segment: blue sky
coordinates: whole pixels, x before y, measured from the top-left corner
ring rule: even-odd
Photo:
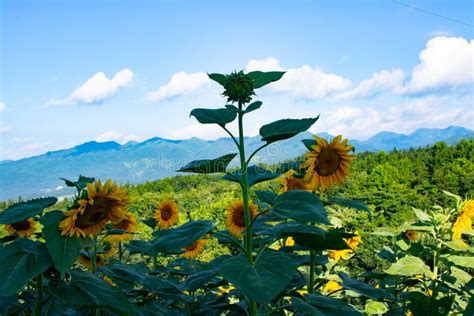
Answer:
[[[222,107],[225,103],[218,86],[206,79],[205,72],[229,72],[236,69],[287,70],[282,80],[257,92],[265,106],[249,118],[246,128],[247,135],[256,135],[263,124],[284,117],[306,117],[322,114],[312,132],[326,131],[357,139],[365,139],[382,130],[408,133],[420,127],[443,127],[457,125],[474,128],[473,90],[474,27],[450,20],[474,24],[472,1],[400,1],[406,4],[441,15],[445,18],[425,13],[390,0],[358,1],[80,1],[2,0],[1,4],[0,159],[17,159],[72,146],[91,140],[140,141],[155,136],[178,139],[197,137],[212,139],[224,136],[217,128],[200,126],[188,115],[191,109],[197,107]]]

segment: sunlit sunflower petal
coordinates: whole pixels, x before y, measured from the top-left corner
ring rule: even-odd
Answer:
[[[155,214],[155,218],[157,222],[157,226],[160,228],[168,228],[176,224],[179,218],[179,212],[178,205],[172,200],[168,199],[161,201],[156,210]]]
[[[245,229],[244,205],[243,200],[233,201],[227,208],[226,217],[226,226],[229,232],[233,235],[239,237]],[[250,201],[249,200],[250,219],[253,220],[257,214],[257,206]]]

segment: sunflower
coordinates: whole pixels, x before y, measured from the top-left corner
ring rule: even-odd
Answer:
[[[226,217],[226,225],[229,232],[238,238],[245,229],[244,206],[243,200],[241,199],[231,203],[227,208]],[[257,213],[257,206],[250,201],[249,200],[250,219],[252,220],[256,217]]]
[[[133,239],[134,233],[138,232],[138,226],[137,221],[135,217],[132,213],[128,212],[126,214],[126,218],[121,221],[117,223],[112,225],[112,229],[117,229],[126,231],[126,233],[113,235],[108,236],[112,242],[113,241],[118,242],[122,242],[127,241]]]
[[[29,237],[33,235],[35,231],[37,223],[33,218],[29,218],[22,221],[9,224],[6,224],[5,227],[7,231],[10,235],[17,233],[18,236],[23,237]]]
[[[328,257],[336,262],[337,262],[342,259],[345,260],[349,259],[350,256],[353,252],[353,250],[349,249],[344,249],[342,250],[329,250],[328,253]]]
[[[155,218],[157,222],[157,226],[160,228],[168,228],[174,225],[178,220],[179,216],[179,212],[177,204],[171,200],[163,200],[159,204],[155,214]]]
[[[281,185],[281,187],[278,193],[281,194],[288,191],[295,190],[306,190],[306,186],[302,178],[296,177],[294,176],[298,173],[294,170],[289,170],[289,171],[285,173],[280,177],[278,179]]]
[[[222,296],[224,294],[228,294],[233,290],[236,288],[234,286],[229,284],[230,285],[224,286],[219,286],[218,289],[220,291],[213,291],[213,293],[219,296]]]
[[[285,242],[280,242],[275,246],[275,250],[278,250],[282,248],[283,247],[291,247],[295,245],[295,241],[294,241],[293,237],[289,236],[291,237],[285,238],[287,239],[283,241]]]
[[[468,200],[464,205],[460,214],[456,221],[452,227],[453,235],[452,239],[455,240],[461,239],[463,233],[472,231],[472,219],[474,216],[474,200]]]
[[[337,282],[333,280],[329,280],[324,286],[322,290],[325,293],[332,293],[341,290],[343,287]]]
[[[183,257],[188,259],[195,258],[204,250],[204,245],[209,241],[205,239],[199,239],[189,246],[184,248],[185,253],[182,254]]]
[[[62,230],[62,235],[85,237],[89,235],[95,235],[101,232],[108,222],[117,223],[125,219],[127,214],[126,209],[128,201],[127,191],[109,179],[103,186],[100,180],[87,184],[87,198],[77,200],[78,207],[65,212],[66,218],[59,225],[60,230]]]
[[[80,254],[78,258],[78,262],[82,265],[86,267],[88,270],[92,270],[92,262],[91,258],[87,255],[83,254]],[[103,254],[97,254],[96,257],[96,267],[103,266],[106,264],[105,257]]]
[[[418,238],[418,233],[414,230],[407,230],[405,233],[406,238],[411,241],[416,241]]]
[[[312,147],[312,151],[306,153],[307,160],[303,163],[302,167],[307,169],[304,177],[304,181],[309,189],[315,191],[318,189],[329,189],[335,184],[341,184],[349,173],[349,168],[355,156],[349,153],[353,148],[353,146],[348,144],[348,139],[341,141],[342,137],[341,134],[333,139],[330,143],[324,139],[317,136],[313,136],[318,143]]]
[[[356,235],[350,238],[346,239],[344,239],[345,243],[353,250],[356,250],[358,247],[360,243],[362,243],[361,237],[359,236],[357,231],[353,234],[357,234]]]

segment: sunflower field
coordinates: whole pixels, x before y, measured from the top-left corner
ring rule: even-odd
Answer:
[[[369,315],[474,315],[472,220],[474,216],[474,200],[445,192],[445,197],[451,201],[449,207],[435,206],[424,209],[412,208],[415,222],[397,227],[375,229],[368,235],[362,235],[334,215],[343,208],[351,210],[350,214],[371,220],[371,209],[362,202],[334,194],[346,181],[355,158],[354,147],[340,135],[329,140],[318,137],[304,140],[307,152],[302,159],[267,168],[251,163],[254,156],[269,145],[307,131],[320,118],[284,119],[262,126],[259,133],[264,144],[254,152],[246,153],[243,119],[264,104],[255,100],[255,90],[280,79],[285,72],[254,72],[249,73],[209,74],[209,78],[220,84],[227,99],[225,107],[217,109],[196,108],[190,114],[202,124],[216,124],[229,134],[236,147],[235,152],[205,160],[191,161],[178,172],[198,174],[223,174],[222,179],[239,188],[238,198],[228,194],[219,214],[191,216],[193,203],[183,208],[182,202],[170,194],[153,202],[153,217],[134,208],[128,189],[110,179],[105,181],[82,176],[75,181],[64,179],[66,185],[76,189],[75,197],[62,210],[55,197],[44,197],[14,204],[0,212],[0,223],[5,229],[0,242],[0,315]],[[345,263],[358,255],[361,245],[382,237],[386,242],[371,256],[381,259],[380,269],[350,269]],[[236,121],[239,135],[234,135],[225,125]],[[235,157],[239,162],[239,170],[229,171],[228,166]],[[204,258],[204,254],[211,250],[213,254]],[[263,186],[273,180],[274,186]]]

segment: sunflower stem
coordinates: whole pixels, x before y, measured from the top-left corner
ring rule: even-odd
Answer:
[[[123,254],[122,251],[122,242],[120,242],[118,243],[119,249],[119,260],[122,261]]]
[[[310,250],[310,265],[309,280],[308,293],[311,294],[313,293],[314,287],[314,276],[315,256],[315,252],[314,250]]]
[[[36,288],[37,294],[35,306],[34,313],[35,316],[41,316],[43,297],[43,287],[42,282],[43,284],[43,278],[42,273],[36,276]]]
[[[240,111],[238,114],[239,136],[239,153],[241,165],[242,177],[242,192],[243,198],[244,212],[245,230],[244,241],[248,263],[253,263],[252,231],[249,204],[249,191],[247,169],[248,163],[245,156],[245,148],[243,126],[243,117],[244,113],[242,111],[243,104],[240,101],[238,105]],[[255,301],[249,299],[250,313],[253,316],[257,314],[257,306]]]
[[[98,237],[94,236],[94,241],[93,252],[91,261],[92,267],[92,273],[95,273],[96,271],[97,265],[96,267],[97,261],[97,251],[98,247],[97,238]]]

